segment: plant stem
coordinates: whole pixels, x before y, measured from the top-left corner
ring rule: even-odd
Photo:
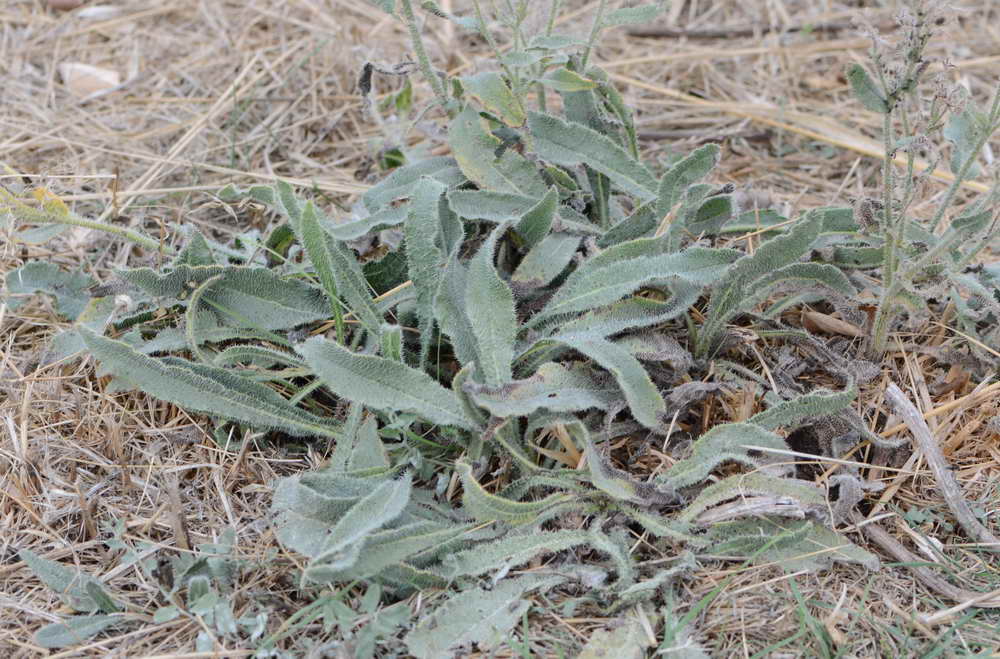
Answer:
[[[887,341],[887,334],[892,318],[893,299],[895,295],[898,251],[902,243],[902,236],[905,223],[905,214],[901,213],[899,218],[895,218],[893,213],[894,179],[893,163],[891,157],[893,138],[891,110],[883,115],[883,141],[884,151],[883,174],[883,220],[882,224],[883,242],[883,264],[882,269],[883,285],[872,329],[872,337],[871,352],[875,355],[880,355],[885,349]]]
[[[606,6],[606,0],[601,0],[596,13],[588,40],[584,53],[581,60],[580,73],[585,74],[586,69],[590,54],[599,32],[602,26],[603,16]]]
[[[422,73],[434,92],[443,108],[447,108],[448,99],[442,82],[435,72],[425,49],[420,31],[413,10],[411,0],[401,0],[402,13],[410,34],[412,46]]]
[[[494,56],[506,75],[512,89],[513,94],[517,100],[519,104],[523,104],[524,95],[521,91],[521,85],[520,80],[515,71],[507,65],[499,46],[492,34],[489,30],[482,13],[479,0],[473,0],[473,5],[480,30],[491,49]],[[518,53],[518,40],[515,33],[514,49]]]
[[[8,207],[15,216],[28,222],[39,224],[61,224],[80,227],[107,232],[126,239],[148,249],[154,250],[165,255],[172,255],[175,251],[161,241],[136,231],[124,227],[120,227],[84,218],[74,213],[62,214],[49,213],[18,202],[19,208],[15,209]]]

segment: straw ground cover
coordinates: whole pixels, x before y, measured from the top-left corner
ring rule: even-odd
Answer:
[[[252,228],[269,235],[275,219],[266,203],[226,203],[210,195],[225,183],[278,178],[309,189],[324,208],[345,208],[376,179],[380,163],[395,156],[379,147],[424,140],[445,155],[432,127],[408,133],[364,113],[351,85],[366,60],[392,65],[406,49],[400,28],[366,5],[345,4],[337,9],[357,12],[356,23],[306,5],[252,5],[230,16],[215,7],[181,5],[95,19],[59,19],[23,8],[8,44],[23,92],[11,94],[7,162],[38,180],[13,180],[19,189],[46,187],[83,215],[163,237],[170,221],[181,219],[217,240],[236,236],[232,249],[253,242]],[[114,394],[87,364],[48,364],[44,353],[62,305],[74,302],[57,290],[55,307],[41,297],[4,313],[10,484],[7,489],[11,561],[5,572],[9,605],[17,611],[9,642],[31,653],[28,634],[61,613],[31,574],[47,569],[34,555],[78,566],[105,582],[143,631],[122,630],[90,648],[154,654],[192,646],[243,650],[262,639],[295,653],[325,642],[347,642],[352,651],[403,633],[410,620],[399,607],[377,610],[379,590],[368,583],[340,584],[320,600],[327,625],[311,624],[315,594],[287,575],[302,568],[318,580],[336,568],[284,550],[268,521],[273,479],[342,458],[321,443],[274,442],[274,436],[212,433],[204,418],[136,394]],[[897,336],[881,372],[863,386],[853,405],[872,429],[896,436],[900,417],[915,437],[942,437],[962,490],[950,493],[933,451],[892,453],[893,462],[862,448],[804,473],[816,483],[836,485],[844,502],[852,482],[841,467],[871,463],[866,482],[884,482],[851,517],[838,529],[887,558],[912,563],[913,554],[892,553],[892,534],[918,549],[922,559],[949,567],[953,583],[985,591],[985,597],[937,586],[928,574],[888,565],[873,573],[839,564],[823,571],[779,572],[774,562],[731,564],[700,551],[698,565],[676,565],[655,532],[633,524],[629,545],[647,574],[661,562],[686,578],[644,585],[670,600],[616,612],[598,602],[572,611],[549,595],[524,604],[531,578],[548,575],[540,562],[497,587],[493,599],[520,583],[512,598],[523,618],[504,650],[522,655],[572,653],[603,629],[669,650],[688,636],[714,653],[786,651],[902,655],[994,646],[995,563],[968,540],[988,538],[974,526],[995,511],[995,392],[977,366],[941,357],[969,346],[944,314]],[[746,196],[757,209],[778,208],[780,215],[867,197],[879,171],[878,124],[861,110],[844,117],[847,82],[836,76],[867,47],[845,22],[856,8],[776,3],[750,12],[725,3],[676,4],[663,23],[688,29],[683,38],[613,34],[590,54],[639,110],[637,141],[647,159],[682,154],[706,142],[722,142],[727,151],[712,180],[754,186]],[[6,246],[11,269],[32,258],[83,268],[104,282],[110,266],[161,265],[158,244],[140,255],[102,236],[76,231],[37,246]],[[706,388],[694,412],[685,411],[680,428],[691,435],[752,417],[759,428],[767,384],[776,390],[769,344],[746,334],[745,354],[758,356],[761,388]],[[236,529],[239,567],[215,558],[186,583],[187,597],[172,608],[158,599],[166,578],[130,566],[133,560],[191,555],[192,549],[233,552],[222,529]],[[123,88],[84,101],[67,97],[52,69],[77,51],[136,74]],[[990,64],[990,37],[955,36],[979,16],[974,9],[930,44],[930,54],[951,59],[975,96],[991,88],[975,67]],[[633,429],[614,442],[612,462],[645,481],[665,470],[680,485],[678,456]],[[591,482],[614,500],[636,484],[605,469],[578,425],[551,425],[566,453],[543,447],[539,453],[582,467],[579,450],[586,449]],[[489,49],[445,23],[432,23],[428,58],[438,66],[474,71]],[[821,306],[795,307],[799,323],[814,334],[851,337],[858,329]],[[460,461],[440,495],[474,509],[477,478],[492,492],[479,469]],[[692,312],[693,324],[707,328],[692,349],[699,358],[715,352],[725,317],[715,301]],[[585,35],[595,7],[566,3],[557,20]],[[557,340],[605,364],[621,355],[564,333]],[[636,421],[654,426],[639,384],[622,384]],[[282,197],[280,205],[308,250],[309,205],[298,214]],[[232,625],[210,599],[220,579],[233,591]],[[406,602],[412,612],[433,611],[446,592],[432,589]],[[504,509],[483,490],[479,514],[525,515],[524,503]],[[578,511],[560,518],[562,538],[574,540],[586,523]],[[168,70],[142,67],[152,42],[170,53]],[[940,194],[933,186],[907,209],[918,217],[932,209]],[[328,362],[341,353],[311,339],[304,358]],[[386,507],[409,486],[404,477],[379,484]],[[80,594],[106,613],[118,606],[97,586]],[[374,327],[385,356],[400,347],[399,333]],[[479,351],[487,385],[503,383],[502,363],[487,364]],[[564,312],[579,302],[571,287],[553,298]],[[586,540],[613,557],[615,545],[597,531]],[[368,34],[351,53],[345,33],[363,35],[373,24],[379,49]],[[971,519],[950,517],[956,501],[972,501]],[[485,258],[476,257],[469,275],[489,282]],[[437,410],[433,419],[472,424],[454,410]],[[742,249],[768,251],[752,227]],[[480,387],[475,400],[502,417],[496,402]],[[190,310],[210,292],[207,279],[191,293]],[[643,185],[617,171],[594,173],[592,188],[606,176]],[[803,435],[788,443],[806,454],[818,451]],[[419,627],[408,635],[411,650],[429,642]],[[290,428],[324,430],[299,414]],[[475,247],[492,258],[496,235]],[[416,86],[418,103],[432,99],[431,89]],[[358,446],[374,426],[357,428]],[[343,318],[330,327],[343,340]],[[888,22],[888,12],[874,12],[871,20]],[[902,397],[888,383],[908,383]],[[378,75],[379,88],[400,82]],[[789,230],[792,243],[807,228]],[[942,555],[931,538],[948,543]],[[220,49],[235,59],[219,62]]]

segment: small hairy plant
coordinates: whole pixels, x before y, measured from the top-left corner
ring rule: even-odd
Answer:
[[[874,75],[859,64],[849,65],[846,76],[856,97],[866,109],[882,115],[882,135],[885,152],[881,197],[857,199],[854,215],[862,231],[881,241],[881,290],[872,325],[870,349],[875,356],[885,352],[890,331],[901,310],[925,315],[929,286],[944,281],[944,293],[952,297],[964,326],[979,339],[975,324],[981,319],[970,309],[961,291],[968,290],[976,300],[974,307],[1000,320],[998,299],[969,268],[995,235],[998,224],[994,207],[1000,195],[996,179],[990,192],[953,214],[962,185],[980,173],[979,161],[985,145],[1000,126],[1000,86],[985,112],[975,107],[963,87],[949,90],[942,80],[936,83],[929,98],[922,94],[924,78],[932,62],[923,55],[935,25],[945,22],[939,5],[918,0],[898,17],[904,35],[892,50],[873,31],[871,57]],[[940,131],[951,144],[950,168],[954,178],[927,222],[906,217],[909,208],[917,200],[921,182],[937,165],[936,159],[924,164],[925,169],[918,172],[918,155],[932,149],[932,136]],[[898,171],[895,162],[898,153],[905,153],[905,172]],[[985,341],[995,344],[1000,337],[995,324]]]
[[[743,208],[734,189],[707,181],[721,156],[715,143],[664,163],[643,163],[631,112],[604,72],[589,63],[597,35],[606,27],[651,19],[661,4],[610,11],[601,1],[587,42],[554,32],[557,1],[539,33],[527,33],[528,2],[510,3],[488,23],[476,1],[473,16],[454,16],[425,1],[428,20],[449,20],[480,35],[495,53],[494,68],[451,79],[435,70],[426,53],[412,2],[376,2],[405,23],[434,105],[417,115],[437,112],[446,126],[447,155],[433,156],[404,145],[391,145],[390,172],[363,195],[347,218],[332,218],[286,184],[225,188],[218,195],[225,203],[260,205],[280,218],[265,236],[248,232],[229,245],[190,229],[166,244],[138,234],[116,233],[157,252],[163,265],[119,269],[115,281],[91,290],[98,299],[117,294],[122,304],[83,307],[73,295],[93,282],[31,263],[6,277],[9,293],[53,293],[60,310],[76,321],[59,356],[83,349],[95,357],[111,391],[134,388],[215,418],[218,429],[249,428],[334,444],[324,469],[281,479],[273,496],[273,524],[281,544],[307,558],[299,576],[303,589],[365,584],[372,598],[398,602],[415,591],[443,591],[402,638],[410,654],[440,657],[474,642],[484,650],[506,639],[530,605],[527,595],[561,589],[566,612],[584,606],[611,613],[658,597],[694,563],[691,553],[672,570],[653,571],[634,562],[634,532],[676,553],[676,548],[816,570],[843,560],[876,569],[879,560],[832,530],[872,484],[842,473],[837,501],[787,468],[788,432],[808,426],[821,430],[830,453],[845,451],[862,438],[878,442],[851,407],[866,369],[806,332],[783,324],[780,312],[803,300],[829,299],[840,309],[856,305],[855,269],[881,267],[886,278],[875,322],[875,347],[883,346],[900,300],[932,273],[982,298],[961,313],[996,313],[996,271],[971,277],[968,238],[981,238],[992,217],[982,202],[936,237],[937,217],[926,229],[905,218],[913,187],[896,200],[891,157],[886,164],[887,195],[853,208],[818,208],[791,219]],[[852,68],[848,78],[865,105],[886,115],[887,150],[907,148],[913,175],[915,143],[895,141],[893,121],[922,68],[918,58],[902,79]],[[765,408],[734,423],[712,423],[693,408],[708,398],[723,399],[737,387],[752,393],[763,386]],[[949,204],[1000,113],[1000,109],[949,129],[962,153]],[[85,222],[51,201],[30,207],[11,194],[6,202],[18,218],[34,224]],[[738,357],[764,341],[773,342],[766,379]],[[669,443],[672,459],[637,476],[630,461]],[[841,389],[808,389],[795,377],[810,368]],[[667,616],[671,636],[686,637],[690,620]],[[366,65],[360,87],[369,94],[382,69]],[[904,259],[909,239],[928,245],[920,257]],[[409,620],[409,609],[386,617],[390,632]],[[753,251],[726,237],[759,234]],[[541,568],[514,572],[539,556],[549,557]],[[509,49],[500,48],[496,25],[507,31]],[[750,317],[752,329],[733,329],[734,321]],[[868,233],[869,214],[885,230]],[[626,458],[617,439],[637,449]],[[414,67],[385,68],[394,77]]]

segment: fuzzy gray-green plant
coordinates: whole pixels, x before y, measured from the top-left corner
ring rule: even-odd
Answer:
[[[496,51],[497,69],[446,80],[428,59],[412,2],[376,2],[405,23],[446,133],[450,156],[427,157],[399,146],[403,162],[364,194],[348,218],[333,218],[287,185],[227,187],[218,196],[229,204],[247,198],[271,208],[277,221],[268,236],[244,235],[231,246],[190,230],[164,267],[122,268],[98,296],[114,290],[131,302],[76,328],[77,342],[96,358],[112,389],[136,388],[228,424],[271,431],[271,437],[334,443],[326,468],[284,478],[276,486],[272,508],[275,533],[285,548],[306,557],[298,579],[304,589],[363,583],[387,603],[426,588],[443,591],[402,640],[416,657],[444,656],[474,642],[487,649],[506,636],[530,606],[526,595],[564,588],[567,605],[612,612],[661,596],[676,573],[651,573],[634,562],[632,530],[707,554],[748,557],[813,570],[844,560],[877,569],[878,559],[836,533],[825,493],[783,467],[789,430],[849,416],[859,390],[842,357],[823,371],[848,382],[841,391],[809,391],[784,372],[769,380],[736,362],[741,340],[764,340],[816,349],[819,340],[780,323],[780,312],[801,301],[828,298],[846,309],[855,301],[854,270],[881,268],[888,274],[883,300],[895,299],[942,259],[951,282],[975,293],[961,311],[973,324],[998,311],[996,269],[971,274],[960,241],[981,234],[991,219],[984,204],[956,219],[942,236],[907,221],[888,198],[883,243],[860,233],[858,208],[815,208],[792,219],[743,211],[733,190],[708,183],[721,152],[713,143],[665,163],[643,163],[631,113],[603,71],[589,64],[594,38],[605,27],[654,16],[661,4],[597,12],[589,42],[555,33],[551,19],[539,34],[526,34],[526,2],[511,3],[495,18],[510,31],[511,49],[502,53],[476,2],[475,16],[454,16],[426,2],[427,20],[449,20],[481,34]],[[736,383],[768,386],[768,408],[738,423],[722,423],[701,432],[691,405]],[[64,295],[85,282],[33,263],[6,278],[12,294],[48,292],[70,317],[82,306]],[[610,440],[628,436],[632,444],[672,442],[673,464],[645,478],[630,472]],[[996,116],[983,123],[973,114],[953,127],[964,177]],[[847,77],[867,108],[890,116],[898,102],[858,68]],[[727,236],[761,229],[762,240],[751,253],[722,244]],[[927,243],[924,255],[902,266],[900,235]],[[510,578],[506,575],[543,554],[552,557],[544,569]],[[92,614],[98,587],[80,580],[88,592],[68,592]],[[80,635],[115,621],[101,618],[77,621]],[[381,257],[362,263],[357,246],[382,246]],[[731,330],[735,321],[753,318],[753,338]],[[561,96],[561,115],[548,110],[552,93]],[[55,211],[22,219],[60,221]],[[719,467],[743,469],[717,480]],[[849,427],[837,446],[862,430]]]

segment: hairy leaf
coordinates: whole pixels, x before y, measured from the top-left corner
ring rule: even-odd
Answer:
[[[576,350],[589,357],[612,374],[622,390],[631,411],[636,420],[648,428],[655,429],[660,428],[665,410],[665,402],[642,365],[628,350],[602,338],[585,335],[564,333],[551,337],[552,341],[560,343]]]
[[[521,103],[505,82],[503,76],[496,72],[483,72],[476,74],[462,77],[461,81],[466,93],[479,102],[483,108],[511,127],[521,127],[525,122],[527,117]]]
[[[29,550],[23,549],[18,552],[18,556],[44,584],[58,595],[61,600],[76,611],[93,612],[102,608],[100,602],[91,592],[95,589],[101,594],[97,597],[108,597],[104,593],[102,583],[97,579],[73,567],[44,558]]]
[[[40,292],[52,295],[56,298],[56,307],[59,313],[68,320],[75,320],[82,312],[88,301],[86,289],[93,284],[93,279],[81,272],[65,272],[53,263],[34,261],[8,272],[5,280],[8,296],[24,296]],[[6,298],[8,309],[15,310],[26,300],[22,298],[11,298]]]
[[[850,406],[858,394],[856,384],[852,382],[848,388],[839,392],[815,391],[774,405],[767,409],[752,416],[747,422],[761,427],[767,430],[773,430],[780,426],[791,427],[808,418],[834,414]]]
[[[721,276],[738,255],[735,251],[704,248],[691,248],[679,253],[632,256],[626,252],[618,259],[613,259],[612,251],[622,251],[640,241],[631,241],[611,248],[591,259],[571,274],[542,311],[532,321],[536,323],[545,318],[559,314],[576,313],[613,303],[653,282],[673,277],[701,285],[710,284]]]
[[[772,546],[755,556],[756,563],[776,563],[789,572],[801,570],[816,570],[828,567],[833,561],[860,564],[873,571],[878,570],[880,563],[876,556],[854,545],[850,541],[822,525],[812,520],[799,521],[776,517],[765,517],[715,524],[705,538],[714,553],[733,556],[749,557],[772,541]]]
[[[748,496],[765,495],[788,498],[821,512],[827,505],[826,498],[821,490],[811,482],[789,478],[774,478],[758,472],[731,476],[706,487],[699,494],[678,516],[679,522],[694,522],[701,513],[725,501]]]
[[[457,251],[450,257],[439,279],[437,291],[434,300],[435,317],[443,332],[449,337],[456,356],[461,364],[468,365],[477,361],[477,340],[465,309],[465,299],[467,290],[468,268],[459,260]]]
[[[374,302],[368,285],[353,253],[346,247],[330,238],[321,227],[315,206],[309,200],[302,211],[300,221],[291,225],[303,245],[332,305],[337,306],[341,304],[338,296],[342,295],[347,302],[348,308],[368,331],[375,335],[379,334],[382,318]]]
[[[538,501],[522,502],[488,493],[476,480],[472,473],[472,467],[468,462],[461,460],[455,463],[455,470],[460,476],[463,487],[463,509],[475,519],[482,522],[501,521],[515,525],[533,522],[542,513],[558,504],[567,502],[573,499],[574,495],[558,492]]]
[[[152,296],[181,299],[207,280],[221,274],[221,278],[201,299],[217,312],[221,320],[227,325],[263,329],[286,329],[305,323],[327,318],[331,311],[321,291],[299,280],[282,277],[267,268],[235,266],[193,266],[182,265],[165,274],[160,274],[150,268],[140,268],[118,271],[119,276]]]
[[[459,186],[465,179],[453,157],[429,157],[396,169],[387,177],[367,191],[363,197],[364,204],[370,211],[375,212],[396,200],[410,197],[422,178],[428,177],[449,187]]]
[[[78,329],[91,353],[102,362],[103,367],[151,395],[186,408],[246,423],[256,427],[280,429],[294,436],[320,436],[336,438],[340,436],[340,429],[328,421],[293,406],[272,389],[258,383],[240,377],[229,370],[185,361],[180,359],[159,360],[142,354],[125,343],[107,338],[83,326]]]
[[[91,638],[107,628],[123,620],[122,616],[106,615],[86,615],[71,617],[61,622],[50,624],[38,630],[34,636],[34,640],[37,645],[47,649],[53,649],[76,645],[82,645]]]
[[[882,114],[887,114],[890,110],[889,105],[864,67],[856,63],[852,63],[847,67],[846,76],[855,96],[862,104],[868,110]]]
[[[349,568],[357,559],[365,537],[373,531],[383,526],[400,515],[409,500],[412,483],[410,475],[408,474],[398,479],[386,480],[373,489],[346,512],[330,529],[320,550],[304,573],[304,577],[311,580],[310,569],[314,566],[340,570]]]
[[[709,143],[697,149],[671,167],[660,179],[657,190],[656,211],[657,219],[662,220],[681,199],[686,190],[706,176],[718,163],[721,151],[718,145],[714,143]]]
[[[441,225],[439,221],[440,199],[445,190],[443,185],[430,179],[422,179],[416,190],[404,228],[409,276],[417,292],[417,313],[421,335],[420,365],[425,364],[428,353],[434,320],[433,307],[434,296],[438,288],[438,280],[440,269],[445,257],[438,244]]]
[[[758,426],[745,423],[730,423],[715,427],[697,439],[693,444],[691,457],[677,462],[656,479],[677,489],[697,484],[704,480],[715,467],[726,462],[736,462],[754,467],[759,466],[764,459],[752,457],[744,446],[749,445],[787,450],[788,446],[782,438]]]
[[[468,106],[453,119],[449,127],[449,142],[463,173],[480,187],[485,190],[520,194],[535,199],[542,198],[547,190],[535,166],[513,149],[505,149],[499,157],[495,154],[502,143],[486,129],[484,121],[472,107]]]
[[[442,576],[453,579],[463,576],[475,576],[506,567],[514,567],[527,562],[542,552],[557,552],[591,542],[591,534],[587,531],[565,530],[563,531],[540,532],[518,535],[509,535],[500,540],[486,543],[481,543],[473,548],[452,554],[444,557],[440,571]]]
[[[972,151],[980,138],[982,128],[978,124],[974,109],[968,106],[960,112],[952,112],[943,130],[943,136],[953,144],[950,162],[950,167],[953,173],[958,173],[965,162],[973,155]],[[974,162],[968,172],[968,177],[973,178],[979,175],[980,169],[978,164]]]
[[[494,416],[502,418],[514,416],[527,416],[541,409],[557,412],[581,411],[595,408],[609,411],[616,404],[620,394],[618,388],[599,385],[583,368],[568,368],[560,364],[549,362],[540,366],[534,376],[524,380],[518,380],[495,387],[468,383],[465,388],[477,405],[486,409]]]
[[[807,213],[805,217],[795,224],[788,233],[768,240],[753,252],[740,258],[712,288],[706,321],[699,333],[697,355],[703,356],[716,347],[728,321],[745,309],[748,300],[756,291],[758,285],[762,280],[774,284],[773,273],[778,270],[797,261],[811,246],[819,234],[822,224],[822,217],[818,214]],[[821,277],[833,277],[828,270],[824,270]],[[846,287],[853,291],[848,282]]]
[[[645,200],[655,199],[656,181],[646,168],[611,139],[581,124],[567,122],[552,115],[529,112],[528,125],[535,142],[535,147],[541,157],[551,163],[571,167],[584,164],[607,177],[625,191]]]
[[[497,241],[507,227],[502,223],[489,237],[469,264],[465,302],[465,306],[472,332],[476,340],[477,363],[487,385],[496,387],[512,380],[511,366],[518,327],[513,294],[505,282],[500,278],[493,265],[493,258]]]
[[[522,598],[532,590],[552,586],[562,581],[562,577],[527,575],[517,578],[506,580],[488,590],[484,588],[472,588],[454,595],[417,624],[404,639],[410,652],[419,659],[439,659],[456,656],[454,651],[468,644],[476,643],[481,650],[486,650],[509,639],[512,630],[530,606],[530,602]]]
[[[564,271],[571,261],[581,242],[581,237],[560,233],[553,233],[546,236],[542,240],[529,250],[510,278],[512,283],[524,288],[540,288],[549,284]]]
[[[313,337],[295,347],[332,392],[345,399],[358,402],[374,409],[390,412],[412,411],[432,422],[474,430],[478,426],[466,413],[455,393],[443,387],[427,374],[401,363],[372,355],[357,354],[340,345],[320,337]]]
[[[544,76],[538,79],[539,83],[558,92],[565,93],[569,93],[585,91],[598,87],[596,82],[564,67],[560,67],[551,71]]]

